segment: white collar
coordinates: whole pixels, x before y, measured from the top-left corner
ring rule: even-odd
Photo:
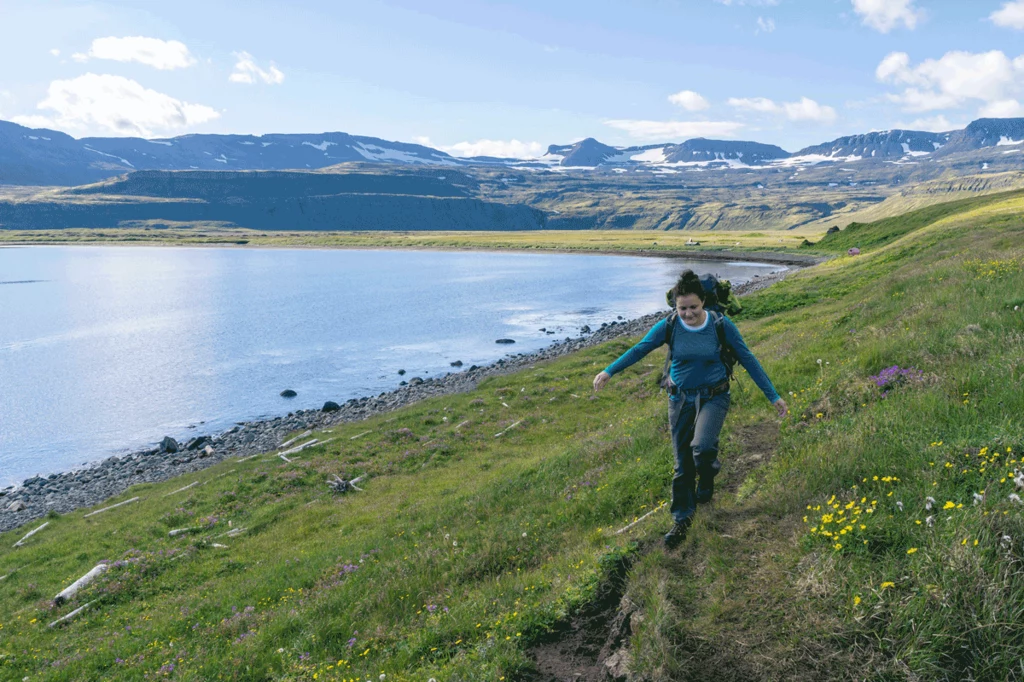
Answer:
[[[703,322],[698,326],[691,326],[687,324],[683,321],[681,317],[678,317],[679,321],[682,325],[685,330],[693,332],[698,332],[704,330],[706,327],[710,318],[709,314],[706,310],[704,311],[705,317]]]

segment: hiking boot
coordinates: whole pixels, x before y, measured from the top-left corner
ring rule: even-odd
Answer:
[[[666,549],[672,550],[684,541],[688,530],[692,524],[692,518],[689,518],[675,523],[668,533],[664,534],[664,544]]]
[[[696,502],[699,504],[706,504],[710,502],[713,496],[714,490],[714,480],[712,477],[705,486],[702,480],[698,485],[696,491]]]

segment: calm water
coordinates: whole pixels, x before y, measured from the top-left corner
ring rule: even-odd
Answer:
[[[464,252],[105,247],[0,248],[0,486],[40,473],[71,469],[116,453],[147,447],[163,437],[219,432],[241,421],[378,393],[398,387],[398,369],[408,370],[405,378],[437,376],[452,370],[449,363],[488,364],[508,353],[528,352],[577,333],[578,327],[665,310],[664,294],[683,267],[715,271],[738,282],[779,268],[754,264],[700,264],[664,259],[606,256]],[[289,387],[299,394],[288,401],[278,394]],[[513,347],[494,344],[503,336],[517,340]],[[538,330],[542,327],[558,331],[553,337]]]

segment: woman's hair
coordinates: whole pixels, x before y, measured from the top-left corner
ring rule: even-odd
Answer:
[[[696,295],[702,302],[705,301],[706,293],[698,275],[688,268],[682,272],[675,286],[671,289],[669,293],[671,301],[671,305],[675,306],[675,300],[677,296],[683,296],[691,294]]]

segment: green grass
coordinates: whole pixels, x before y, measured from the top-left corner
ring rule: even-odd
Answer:
[[[625,594],[638,608],[629,646],[636,678],[645,680],[730,679],[1021,680],[1024,654],[1024,508],[1009,499],[1024,442],[1024,311],[1024,245],[1024,198],[1011,196],[900,225],[864,229],[900,233],[856,257],[838,257],[745,299],[741,329],[794,411],[779,428],[764,398],[741,371],[723,441],[723,488],[712,508],[702,508],[690,538],[676,554],[651,548],[668,519],[662,511],[622,536],[612,532],[665,501],[671,474],[663,398],[652,385],[661,356],[641,361],[595,397],[588,387],[593,374],[629,346],[624,339],[485,383],[471,394],[432,399],[387,416],[334,428],[334,441],[286,463],[272,456],[218,465],[193,476],[134,488],[113,501],[139,495],[142,501],[86,519],[83,510],[61,516],[17,550],[10,546],[38,522],[0,536],[0,625],[0,679],[140,679],[351,680],[515,680],[530,671],[529,644],[594,597],[599,582],[625,557],[630,564]],[[123,562],[72,603],[55,609],[51,598],[103,558]],[[885,393],[867,378],[896,363],[924,374]],[[330,474],[370,474],[365,492],[332,497],[324,482]],[[66,627],[50,630],[46,624],[89,600],[95,605]],[[203,526],[195,535],[167,538],[168,529]],[[925,512],[929,496],[953,509]],[[164,497],[195,479],[204,485]],[[227,539],[228,523],[247,531]]]

